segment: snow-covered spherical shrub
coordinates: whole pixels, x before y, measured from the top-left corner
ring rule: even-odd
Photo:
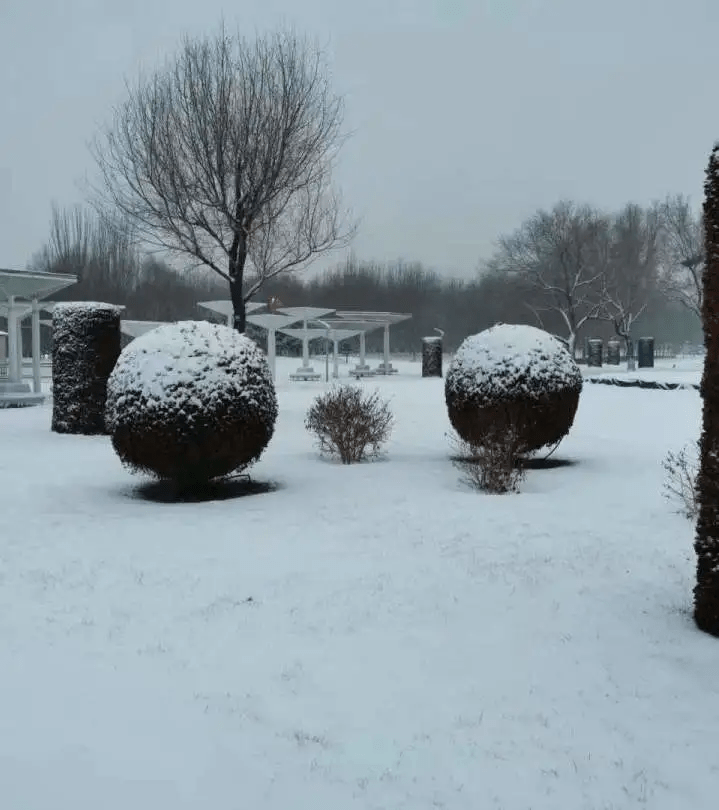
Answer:
[[[187,486],[194,486],[245,468],[258,459],[272,437],[277,416],[277,401],[273,380],[264,355],[251,339],[226,326],[202,321],[185,321],[161,326],[136,339],[123,350],[108,383],[106,422],[116,452],[127,467]]]
[[[51,428],[54,432],[87,435],[103,434],[105,430],[105,410],[107,382],[120,353],[121,342],[120,323],[121,308],[111,304],[92,302],[69,302],[56,304],[53,310],[53,339],[52,362],[53,406]]]
[[[563,344],[553,336],[532,326],[499,324],[470,337],[461,344],[448,369],[445,385],[445,395],[450,421],[461,438],[476,447],[503,434],[513,435],[519,453],[526,453],[558,442],[571,430],[582,387],[581,371]]]

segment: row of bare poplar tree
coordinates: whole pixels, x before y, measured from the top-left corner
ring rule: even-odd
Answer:
[[[539,211],[512,234],[500,238],[495,255],[481,265],[475,279],[445,277],[416,262],[395,261],[383,264],[351,257],[322,274],[285,273],[267,281],[255,298],[263,301],[275,296],[288,306],[316,305],[335,308],[409,312],[414,317],[392,330],[393,351],[415,352],[423,336],[438,328],[445,332],[445,344],[451,351],[466,336],[499,321],[540,325],[572,343],[580,336],[636,338],[640,333],[653,335],[661,344],[700,340],[701,276],[704,260],[701,222],[685,198],[675,196],[647,210],[630,205],[613,218],[588,207],[562,201],[550,211]],[[227,285],[215,274],[197,266],[172,266],[165,256],[140,252],[131,220],[125,218],[110,224],[90,209],[79,207],[53,210],[48,242],[30,261],[33,269],[77,274],[81,282],[62,293],[65,298],[108,301],[126,306],[126,318],[154,320],[174,320],[202,316],[195,306],[198,301],[227,297]],[[368,337],[370,351],[382,341],[380,334]]]

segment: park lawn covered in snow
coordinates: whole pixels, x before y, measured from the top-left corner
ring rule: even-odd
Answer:
[[[165,503],[120,466],[107,438],[51,435],[49,407],[0,412],[0,805],[8,810],[178,810],[401,809],[604,810],[645,806],[654,810],[714,808],[719,777],[719,641],[695,631],[690,610],[694,575],[693,528],[662,496],[662,457],[699,436],[701,401],[696,390],[656,391],[585,385],[573,431],[551,458],[567,464],[529,471],[520,495],[486,496],[466,488],[451,461],[442,381],[419,379],[419,364],[403,363],[398,378],[365,381],[390,396],[398,423],[384,460],[348,467],[319,458],[303,425],[305,410],[324,384],[284,382],[297,361],[282,360],[277,434],[251,476],[276,488],[269,492],[200,503]]]

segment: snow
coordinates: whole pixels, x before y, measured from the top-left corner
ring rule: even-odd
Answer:
[[[223,402],[228,396],[242,400],[250,407],[264,412],[268,424],[274,423],[277,407],[272,376],[264,354],[253,341],[229,327],[204,321],[183,321],[163,325],[135,339],[122,352],[108,381],[106,420],[111,433],[119,422],[131,422],[149,409],[161,413],[178,414],[188,407],[194,409]]]
[[[395,362],[401,373],[360,383],[389,397],[398,420],[384,460],[348,467],[319,458],[303,425],[304,413],[324,383],[289,383],[296,359],[279,358],[277,432],[252,477],[275,485],[265,494],[188,504],[151,501],[141,480],[124,471],[107,438],[52,434],[49,407],[0,412],[2,519],[0,542],[0,768],[3,807],[23,809],[124,810],[286,810],[290,808],[571,810],[712,808],[719,779],[717,640],[696,631],[689,612],[694,579],[693,526],[663,498],[661,459],[699,436],[701,401],[696,390],[654,391],[586,385],[572,432],[552,457],[555,467],[529,470],[520,495],[483,496],[462,485],[451,461],[442,379],[421,379],[419,362]]]
[[[464,340],[455,354],[447,373],[447,391],[467,397],[484,399],[495,397],[499,389],[508,394],[534,398],[541,396],[549,389],[582,388],[582,373],[561,342],[547,332],[528,325],[498,324]],[[536,386],[537,378],[542,380],[542,386]]]
[[[76,317],[81,318],[84,323],[86,318],[95,314],[106,314],[119,315],[125,307],[102,302],[80,301],[82,302],[59,302],[54,304],[53,309],[53,319],[56,316],[64,321]]]

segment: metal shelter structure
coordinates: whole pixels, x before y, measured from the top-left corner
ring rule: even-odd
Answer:
[[[333,378],[339,378],[339,342],[362,334],[361,330],[341,329],[330,328],[328,329],[317,328],[301,329],[283,328],[278,331],[292,338],[303,340],[306,336],[309,340],[319,338],[324,338],[333,343]],[[321,375],[316,373],[312,370],[311,376],[301,377],[299,373],[290,376],[293,378],[312,379],[319,379]],[[325,359],[328,364],[328,354]],[[328,376],[327,370],[325,375]]]
[[[384,328],[383,362],[376,368],[375,373],[387,375],[396,373],[397,369],[393,368],[390,361],[390,327],[404,321],[411,319],[412,315],[408,313],[374,312],[368,311],[336,311],[336,317],[342,321],[371,323]],[[362,357],[361,363],[365,362]]]
[[[263,314],[248,315],[246,321],[250,324],[267,331],[267,352],[268,362],[273,378],[276,379],[276,332],[283,327],[289,326],[293,323],[296,323],[298,319],[291,316],[272,313],[261,313]]]
[[[339,330],[353,330],[355,334],[359,334],[360,341],[359,352],[359,362],[349,373],[356,378],[373,376],[375,373],[366,362],[366,333],[379,328],[383,324],[372,321],[362,320],[350,320],[336,318],[328,320],[328,323],[332,329]]]
[[[311,307],[283,307],[276,309],[278,313],[291,317],[297,322],[302,321],[302,342],[303,346],[302,365],[295,373],[290,375],[290,379],[303,379],[310,380],[319,379],[320,375],[309,365],[309,344],[310,336],[307,322],[316,321],[334,313],[334,309]],[[325,336],[328,326],[323,323],[324,329],[320,330],[322,334],[313,336]]]
[[[0,315],[7,317],[7,369],[3,368],[4,373],[0,379],[0,407],[14,407],[40,404],[44,398],[41,391],[40,350],[40,314],[43,309],[51,312],[51,305],[41,305],[41,300],[77,282],[77,276],[41,272],[0,269]],[[23,366],[21,322],[29,313],[31,317],[31,341],[33,380],[33,390],[22,380]]]

